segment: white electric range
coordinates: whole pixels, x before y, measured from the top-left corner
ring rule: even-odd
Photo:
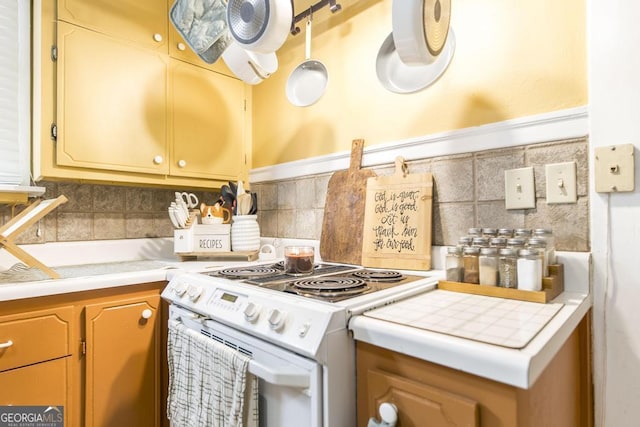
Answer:
[[[179,320],[186,326],[251,356],[249,371],[259,378],[260,426],[353,427],[356,423],[355,344],[347,328],[349,317],[436,288],[437,278],[427,276],[428,272],[414,272],[371,269],[350,265],[327,263],[317,264],[313,276],[293,277],[284,274],[281,261],[240,267],[225,268],[205,273],[178,273],[172,278],[161,296],[170,302],[170,319]]]

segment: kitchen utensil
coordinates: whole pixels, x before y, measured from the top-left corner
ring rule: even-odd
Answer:
[[[232,37],[242,46],[255,52],[270,53],[277,51],[284,43],[289,33],[293,17],[292,0],[229,0],[227,7],[227,24]]]
[[[428,65],[434,62],[444,48],[449,32],[451,9],[451,0],[394,0],[392,6],[392,31],[394,43],[400,60],[407,65]]]
[[[241,193],[243,194],[238,194],[237,199],[237,214],[240,215],[248,215],[251,209],[251,195],[247,193]]]
[[[389,34],[383,43],[379,51],[376,62],[376,71],[378,79],[383,86],[388,90],[395,93],[407,94],[416,92],[426,88],[436,82],[450,64],[455,48],[455,38],[453,30],[450,28],[446,44],[444,49],[434,62],[428,65],[422,65],[412,66],[404,64],[399,57],[394,44],[393,34]]]
[[[170,206],[169,208],[168,206],[168,213],[170,220],[175,229],[181,228],[181,227],[177,221],[177,220],[174,213],[175,208]]]
[[[174,218],[172,222],[177,228],[184,228],[186,223],[186,218],[182,208],[177,206],[173,202],[169,208],[169,212],[170,218]]]
[[[395,171],[392,175],[369,178],[366,184],[366,206],[364,216],[362,247],[362,265],[369,267],[417,270],[429,270],[431,266],[431,231],[433,180],[431,173],[409,174],[401,156],[395,160]]]
[[[233,40],[222,55],[222,59],[230,70],[240,79],[246,83],[252,85],[259,84],[277,70],[278,66],[277,56],[274,52],[266,53],[251,52],[245,49]]]
[[[252,201],[251,205],[251,209],[249,213],[249,214],[253,215],[257,213],[258,206],[257,201],[257,193],[251,193],[251,197]]]
[[[320,253],[323,260],[333,262],[340,262],[357,265],[361,264],[362,241],[366,183],[368,178],[377,176],[373,171],[361,169],[361,164],[364,140],[357,139],[352,142],[350,165],[348,170],[335,172],[329,180],[327,190],[320,244]]]
[[[312,105],[321,98],[325,91],[328,80],[328,73],[324,64],[317,60],[311,59],[312,16],[310,12],[306,25],[305,60],[292,71],[288,78],[286,88],[286,94],[289,102],[296,106],[304,107]]]
[[[193,208],[198,207],[199,203],[198,197],[193,193],[181,192],[175,192],[176,199],[179,200],[178,199],[182,200],[189,210]]]

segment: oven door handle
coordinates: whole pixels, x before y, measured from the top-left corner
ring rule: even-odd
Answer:
[[[268,383],[279,386],[302,388],[308,388],[310,384],[310,377],[311,373],[302,369],[291,366],[280,366],[275,369],[251,359],[247,370],[252,374]]]

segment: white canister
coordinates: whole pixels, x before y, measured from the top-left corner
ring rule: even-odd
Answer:
[[[257,219],[257,215],[238,215],[233,216],[231,228],[231,247],[232,251],[256,251],[260,249],[260,231]]]

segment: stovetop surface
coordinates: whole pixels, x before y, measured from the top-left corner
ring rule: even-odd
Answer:
[[[337,302],[422,279],[423,277],[404,274],[392,270],[370,269],[352,265],[321,263],[315,265],[313,274],[306,276],[293,276],[285,273],[283,263],[276,263],[260,265],[228,268],[206,273],[205,274],[213,278],[221,278],[240,282],[264,288],[329,302]]]

